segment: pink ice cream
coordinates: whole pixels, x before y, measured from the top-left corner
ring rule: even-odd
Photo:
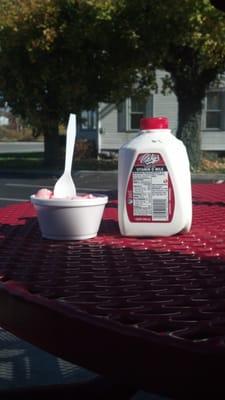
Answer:
[[[52,192],[52,191],[46,188],[43,188],[39,190],[38,191],[35,195],[37,197],[43,199],[49,199],[51,198],[53,193]]]
[[[46,188],[41,188],[43,189],[38,190],[36,194],[35,193],[35,197],[42,199],[55,199],[59,197],[55,197],[53,191],[50,190]],[[85,194],[83,195],[77,195],[73,197],[70,198],[66,197],[61,199],[64,199],[74,200],[79,199],[91,199],[95,198],[95,196],[91,194]]]

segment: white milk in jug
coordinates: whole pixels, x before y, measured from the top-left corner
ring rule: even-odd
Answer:
[[[120,231],[123,236],[168,236],[183,232],[187,232],[190,230],[192,221],[192,205],[191,178],[189,161],[186,149],[182,141],[178,139],[173,135],[168,127],[168,119],[165,117],[157,117],[153,118],[141,118],[140,134],[129,142],[121,147],[119,151],[118,162],[118,218]]]

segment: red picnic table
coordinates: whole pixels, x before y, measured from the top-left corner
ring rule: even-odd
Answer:
[[[188,399],[216,393],[225,394],[224,378],[225,374],[225,184],[193,184],[193,222],[191,232],[170,237],[144,238],[122,237],[118,230],[116,196],[112,196],[106,208],[99,234],[96,238],[83,241],[58,241],[42,239],[34,210],[30,202],[11,205],[0,210],[0,325],[14,334],[55,355],[96,372],[108,378],[134,385],[138,388],[175,398]]]

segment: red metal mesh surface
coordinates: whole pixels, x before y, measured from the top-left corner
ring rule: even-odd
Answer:
[[[95,316],[105,322],[109,321],[119,326],[136,328],[137,332],[152,333],[189,343],[197,343],[204,348],[208,346],[224,347],[225,341],[225,184],[195,184],[193,188],[193,225],[190,233],[166,238],[126,238],[120,236],[117,221],[117,206],[115,200],[110,201],[105,211],[104,218],[98,237],[84,241],[56,241],[42,239],[39,230],[33,207],[29,202],[0,209],[0,278],[2,282],[15,281],[31,294],[65,304],[86,315]]]

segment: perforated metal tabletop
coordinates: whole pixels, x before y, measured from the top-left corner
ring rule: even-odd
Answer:
[[[22,338],[56,355],[105,375],[129,382],[135,382],[138,387],[179,398],[193,398],[216,390],[224,392],[223,379],[225,372],[225,184],[194,184],[193,189],[193,225],[189,233],[166,238],[124,238],[119,233],[117,219],[117,201],[112,197],[106,208],[99,234],[96,238],[84,241],[57,241],[42,239],[37,222],[35,212],[30,202],[8,206],[0,210],[0,324]]]

